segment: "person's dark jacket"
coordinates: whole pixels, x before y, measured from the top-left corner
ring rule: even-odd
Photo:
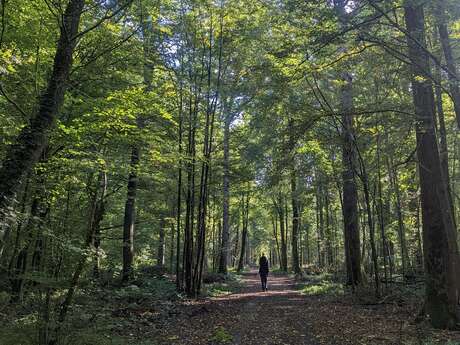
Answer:
[[[262,256],[259,260],[259,274],[262,275],[268,275],[269,271],[269,267],[267,258],[264,256]]]

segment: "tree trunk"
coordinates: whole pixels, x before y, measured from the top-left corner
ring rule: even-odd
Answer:
[[[136,145],[132,147],[131,155],[130,170],[128,179],[127,198],[125,205],[123,228],[123,254],[122,281],[126,282],[133,279],[133,273],[134,243],[134,232],[136,211],[135,207],[138,179],[137,172],[139,161],[139,147]]]
[[[95,230],[94,233],[94,240],[93,244],[94,248],[94,256],[93,277],[97,280],[100,276],[100,267],[101,251],[100,246],[101,248],[101,233],[99,225]]]
[[[244,191],[243,194],[243,202],[242,223],[241,250],[238,264],[237,271],[240,272],[244,269],[245,258],[247,255],[247,244],[248,234],[249,212],[249,203],[250,199],[249,192],[250,194],[249,187],[247,192],[246,199],[244,202]]]
[[[435,6],[435,10],[436,22],[445,59],[448,72],[449,85],[451,96],[454,106],[455,116],[456,114],[457,125],[460,129],[460,94],[459,79],[457,71],[456,65],[451,46],[450,41],[447,24],[446,12],[445,5],[445,0],[437,0]]]
[[[176,277],[176,289],[179,291],[182,287],[181,271],[180,266],[181,259],[180,255],[181,241],[181,224],[182,202],[182,165],[183,143],[183,87],[182,82],[180,85],[179,115],[178,138],[178,152],[179,158],[178,162],[177,197],[177,201],[176,206],[177,210],[176,219],[176,265],[175,269]],[[183,64],[183,59],[181,59],[181,67]]]
[[[157,254],[157,266],[163,267],[165,264],[165,222],[163,218],[160,222],[159,231],[159,238]]]
[[[131,151],[130,168],[127,185],[127,196],[124,213],[123,232],[123,254],[122,281],[126,282],[133,279],[134,274],[133,270],[134,250],[134,236],[136,216],[136,199],[138,183],[138,168],[140,160],[141,143],[135,142],[132,146]],[[152,82],[153,66],[151,62],[152,58],[152,48],[153,44],[150,23],[147,19],[143,17],[142,11],[140,17],[143,40],[143,51],[144,55],[143,68],[143,81],[145,94],[152,91]],[[138,129],[142,129],[145,125],[143,115],[145,114],[139,114],[136,118],[136,124]]]
[[[212,67],[213,55],[212,44],[209,44],[207,70],[207,100],[205,121],[204,134],[203,149],[202,153],[204,158],[201,165],[200,188],[199,203],[198,207],[196,259],[193,275],[193,284],[192,288],[194,296],[197,297],[201,290],[202,277],[205,260],[206,232],[207,225],[206,220],[209,193],[208,191],[210,176],[210,167],[212,151],[212,147],[214,136],[214,130],[215,118],[221,72],[223,17],[221,17],[217,75],[217,82],[215,95],[211,96],[211,86],[213,68]],[[209,41],[213,43],[213,34],[214,36],[212,15],[211,13],[209,33]]]
[[[323,208],[321,194],[321,182],[319,173],[317,171],[316,188],[315,198],[316,200],[315,204],[316,208],[316,217],[317,239],[316,243],[317,251],[317,264],[321,269],[324,265],[323,244],[323,232],[324,234],[323,228],[324,224],[323,217]]]
[[[361,261],[358,216],[358,197],[355,176],[356,155],[354,143],[353,114],[353,90],[352,77],[350,73],[344,71],[341,76],[343,83],[340,89],[342,120],[342,161],[343,169],[342,173],[343,187],[343,203],[342,207],[344,226],[344,244],[347,272],[347,284],[354,286],[361,282]],[[346,10],[347,0],[334,0],[334,5],[336,9],[339,21],[342,27],[348,26],[349,16]]]
[[[9,259],[8,268],[8,272],[12,273],[12,269],[14,265],[15,260],[18,254],[20,245],[24,221],[23,217],[25,217],[26,213],[26,209],[27,201],[29,197],[29,190],[31,177],[31,173],[29,172],[26,178],[26,183],[22,194],[20,206],[20,211],[21,216],[18,222],[16,230],[16,235],[14,241],[13,250]],[[4,266],[6,266],[6,253],[4,253],[3,258],[3,262],[0,262],[0,272],[2,271]]]
[[[343,214],[344,228],[345,250],[347,273],[347,283],[350,285],[358,285],[361,281],[361,264],[360,243],[358,221],[358,207],[357,203],[358,199],[357,189],[355,179],[355,152],[353,132],[352,97],[352,76],[344,72],[343,77],[344,84],[341,89],[342,114],[343,130],[342,157],[343,165],[342,179],[343,181]]]
[[[175,247],[174,249],[175,241],[175,230],[174,223],[171,223],[170,226],[170,241],[169,260],[169,270],[171,273],[174,272],[174,253]]]
[[[186,294],[190,296],[192,293],[192,278],[193,256],[193,236],[195,205],[195,168],[196,156],[195,157],[196,148],[195,150],[196,116],[195,111],[190,104],[190,109],[188,131],[188,145],[187,152],[188,156],[187,171],[187,183],[186,206],[186,212],[184,232],[184,242],[183,265],[183,273],[184,285]],[[189,103],[192,103],[191,98]]]
[[[429,58],[426,51],[425,29],[423,5],[415,1],[409,0],[404,5],[405,20],[408,33],[409,58],[411,62],[412,86],[416,118],[416,129],[418,164],[421,193],[424,256],[426,280],[425,301],[425,311],[430,317],[432,325],[437,328],[455,328],[457,321],[456,310],[458,298],[458,265],[457,261],[458,253],[455,230],[447,188],[441,166],[436,135],[433,121],[435,108],[434,97],[431,80],[426,73],[430,73]]]
[[[378,258],[377,253],[375,237],[375,230],[374,223],[372,215],[372,209],[370,199],[369,187],[368,178],[366,170],[364,166],[364,162],[361,162],[362,168],[361,176],[363,185],[365,201],[366,207],[367,221],[369,229],[369,235],[371,250],[371,254],[373,267],[375,290],[376,297],[380,297],[380,286]]]
[[[99,227],[104,215],[105,209],[105,197],[107,185],[106,186],[107,180],[105,172],[101,171],[99,174],[97,185],[95,190],[91,198],[89,210],[89,216],[87,230],[83,250],[84,248],[83,254],[81,254],[69,283],[69,287],[59,308],[57,319],[57,325],[54,330],[53,334],[50,338],[48,345],[55,345],[59,343],[58,341],[62,325],[65,322],[70,305],[71,306],[75,292],[77,288],[80,277],[84,269],[88,258],[86,254],[89,250],[94,239],[94,234],[97,227]]]
[[[32,202],[30,214],[28,221],[25,227],[25,232],[27,236],[25,245],[23,247],[19,252],[16,262],[15,268],[11,275],[12,277],[11,281],[12,287],[11,302],[20,302],[23,298],[24,289],[26,282],[25,276],[31,263],[30,255],[34,250],[32,243],[37,236],[39,231],[43,226],[44,221],[49,209],[45,201],[45,193],[44,180],[39,177],[39,184],[35,193],[36,193]]]
[[[380,135],[380,131],[377,136],[377,183],[378,205],[378,216],[380,232],[382,244],[382,253],[384,265],[384,273],[385,285],[388,286],[388,262],[390,258],[389,248],[385,230],[386,220],[384,209],[383,195],[382,188],[383,190],[382,184],[381,161],[381,152]]]
[[[298,201],[296,182],[296,178],[295,167],[291,172],[291,187],[292,209],[292,235],[291,239],[292,249],[292,269],[296,275],[301,274],[301,270],[300,266],[298,248],[299,226],[299,218],[300,220]]]
[[[409,260],[404,222],[402,210],[401,196],[401,192],[399,188],[399,183],[398,174],[390,155],[387,161],[390,180],[391,185],[395,194],[395,207],[397,215],[398,223],[398,236],[400,247],[402,268],[404,277],[408,272],[408,266]]]
[[[223,218],[222,239],[219,263],[219,273],[227,274],[229,246],[229,213],[230,191],[229,161],[229,143],[230,129],[231,115],[226,113],[226,117],[224,123],[223,151],[224,158],[223,161],[223,198],[222,202],[223,212]],[[230,109],[226,109],[227,113]]]
[[[288,202],[288,197],[286,197],[285,200],[284,207],[285,225],[285,233],[286,251],[286,255],[288,259],[289,255],[289,244],[288,246],[289,240],[289,230],[288,232],[289,226],[289,221]],[[288,260],[287,258],[286,261],[286,267],[288,267]]]
[[[325,228],[325,237],[326,247],[325,249],[327,265],[328,269],[330,269],[333,265],[333,261],[332,238],[331,219],[330,200],[330,196],[328,188],[328,186],[326,183],[326,187],[324,192],[325,216],[326,221]]]
[[[85,0],[71,0],[68,4],[63,15],[59,39],[55,55],[52,71],[45,90],[39,99],[38,110],[36,114],[29,123],[21,131],[15,142],[8,147],[0,169],[0,225],[8,223],[9,208],[12,204],[23,176],[35,165],[45,148],[50,131],[53,126],[59,110],[64,100],[66,85],[72,64],[73,56],[79,24]],[[0,241],[0,263],[4,246],[9,236],[9,225]]]
[[[240,229],[239,231],[240,225],[240,218],[239,209],[238,211],[238,216],[237,220],[236,231],[234,247],[232,255],[232,267],[238,266],[237,265],[237,258],[239,257],[238,253],[239,245]]]
[[[440,67],[436,65],[436,77],[437,83],[435,86],[436,106],[437,114],[437,119],[439,122],[439,130],[437,131],[439,134],[439,153],[440,157],[441,167],[445,181],[447,187],[449,200],[452,208],[452,213],[454,224],[455,229],[456,227],[455,206],[453,201],[451,184],[450,180],[449,171],[449,162],[447,142],[447,135],[444,112],[442,100],[442,95],[441,80],[442,82]],[[435,126],[436,124],[436,116],[435,118]]]
[[[276,255],[278,263],[280,263],[281,259],[280,248],[278,236],[277,221],[277,214],[275,211],[275,213],[272,217],[272,221],[273,235],[275,240],[276,246]]]
[[[288,122],[289,138],[290,181],[291,193],[292,217],[292,234],[291,238],[292,264],[292,269],[296,275],[302,274],[301,273],[299,254],[299,237],[300,223],[299,204],[297,186],[297,180],[296,167],[295,142],[294,121],[291,117]]]
[[[280,267],[283,272],[287,272],[288,261],[287,256],[287,246],[286,237],[284,213],[283,200],[280,192],[278,202],[278,212],[280,224],[281,249],[281,263]]]

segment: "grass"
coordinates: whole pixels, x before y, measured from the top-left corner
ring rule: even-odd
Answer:
[[[229,344],[233,341],[233,337],[224,327],[220,326],[215,329],[213,336],[209,339],[214,343],[219,344]]]
[[[243,284],[241,280],[241,276],[238,275],[231,272],[229,272],[222,281],[218,281],[209,283],[204,285],[203,294],[210,297],[219,297],[229,295],[233,293],[237,292],[242,288]]]
[[[344,294],[345,292],[343,285],[334,281],[331,274],[327,273],[323,273],[318,275],[305,276],[300,279],[296,287],[302,294],[310,296],[328,295],[339,296]]]
[[[333,295],[338,296],[344,294],[344,289],[342,284],[335,283],[330,281],[324,281],[319,283],[307,284],[300,288],[301,293],[309,296],[328,295]]]

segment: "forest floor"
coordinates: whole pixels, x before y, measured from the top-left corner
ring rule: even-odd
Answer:
[[[89,284],[81,289],[75,299],[62,341],[66,345],[296,345],[426,345],[439,344],[460,345],[460,332],[434,331],[424,323],[414,323],[420,307],[422,285],[406,287],[396,287],[379,300],[375,299],[370,291],[351,294],[325,275],[308,276],[301,280],[285,274],[269,274],[268,292],[261,291],[258,273],[253,270],[223,282],[205,285],[205,292],[209,295],[194,301],[176,295],[174,284],[168,278],[155,278],[148,274],[134,285],[122,287],[108,286],[103,288]],[[10,306],[0,310],[0,345],[27,345],[35,344],[36,331],[30,326],[35,318],[29,305],[20,309]]]
[[[317,345],[310,330],[310,322],[308,313],[304,313],[304,309],[309,307],[308,302],[295,287],[295,281],[287,276],[270,276],[267,292],[261,291],[259,278],[255,271],[251,272],[243,274],[241,291],[225,296],[212,298],[190,303],[195,306],[199,306],[196,312],[191,314],[187,313],[170,328],[164,328],[162,332],[165,340],[162,344],[178,344],[203,345],[225,343],[239,345],[251,344],[264,345]]]
[[[182,306],[186,312],[181,312],[173,323],[166,324],[157,335],[161,340],[160,345],[172,344],[203,345],[215,344],[256,345],[318,345],[325,344],[334,345],[383,344],[388,345],[417,344],[460,344],[460,332],[433,332],[425,325],[412,323],[418,311],[417,305],[408,305],[399,297],[389,295],[387,299],[379,301],[363,298],[357,301],[356,296],[344,294],[339,284],[333,284],[313,278],[300,282],[287,275],[270,275],[267,292],[260,291],[260,282],[256,270],[242,275],[242,288],[237,292],[224,296],[189,302]]]

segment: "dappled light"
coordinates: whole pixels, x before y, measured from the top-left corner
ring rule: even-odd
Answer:
[[[0,0],[0,345],[460,345],[460,71],[460,0]]]

